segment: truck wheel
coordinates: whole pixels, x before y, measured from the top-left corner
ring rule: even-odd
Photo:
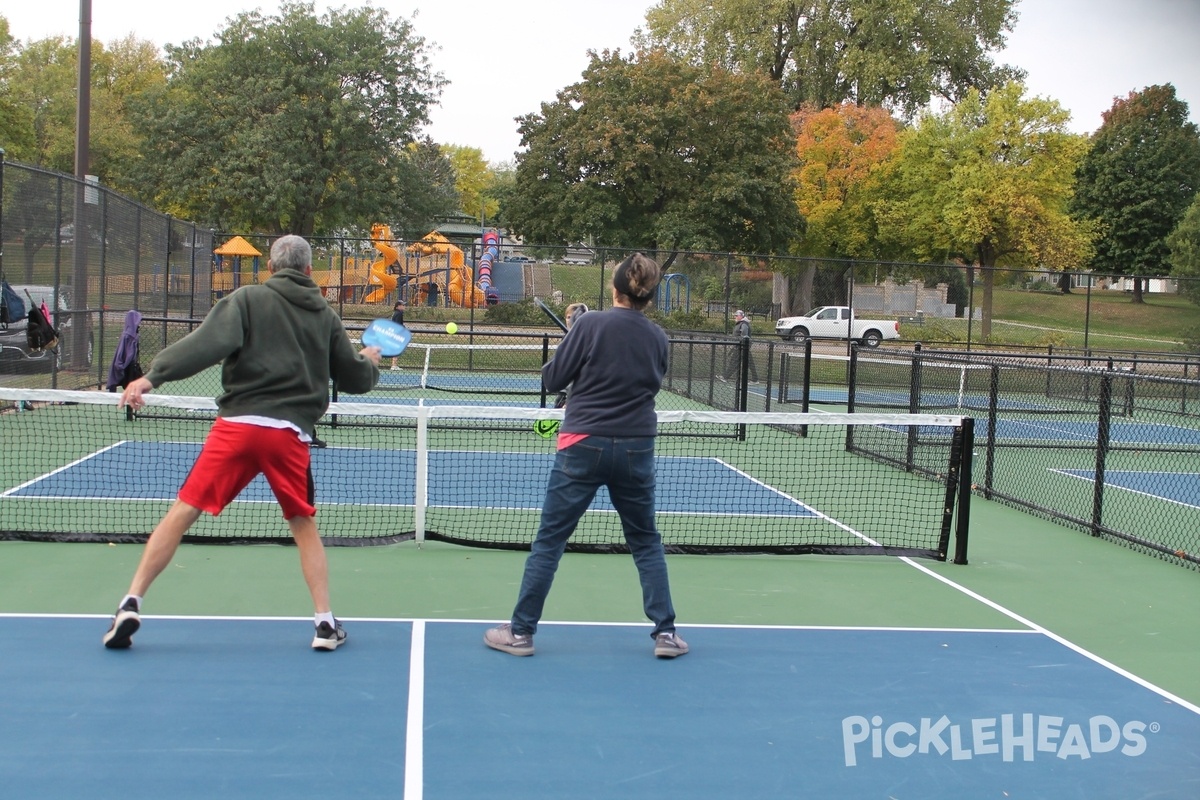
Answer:
[[[792,341],[802,342],[809,337],[809,330],[803,326],[795,326],[790,332],[788,339]]]
[[[882,336],[880,332],[875,330],[870,330],[865,332],[862,338],[862,344],[870,348],[878,347],[882,340]]]

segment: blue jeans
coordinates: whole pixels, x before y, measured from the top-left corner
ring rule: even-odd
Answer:
[[[606,486],[621,520],[623,532],[638,571],[642,588],[645,614],[655,625],[651,636],[675,630],[675,614],[671,599],[663,545],[655,523],[655,473],[653,437],[590,437],[558,452],[547,486],[539,528],[526,563],[518,599],[511,621],[514,634],[531,634],[535,632],[566,544],[601,485]]]

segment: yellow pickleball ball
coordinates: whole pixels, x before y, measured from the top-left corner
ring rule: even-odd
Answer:
[[[455,322],[448,322],[445,327],[446,333],[452,335],[457,333],[458,327]]]

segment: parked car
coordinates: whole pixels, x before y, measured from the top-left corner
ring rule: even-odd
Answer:
[[[787,341],[802,341],[806,339],[854,339],[868,347],[875,348],[884,340],[899,339],[899,323],[895,320],[860,319],[848,306],[823,306],[812,310],[802,316],[780,318],[775,325],[776,333]]]
[[[62,369],[71,365],[71,348],[75,325],[82,324],[86,326],[86,366],[91,367],[94,357],[94,337],[90,316],[83,314],[76,315],[64,313],[73,310],[70,287],[60,287],[58,294],[58,315],[51,311],[51,322],[59,332],[59,342],[54,348],[35,351],[30,349],[27,338],[28,317],[0,327],[0,371],[11,372],[28,370],[39,371],[48,371],[54,368]],[[24,303],[27,311],[31,301],[39,306],[44,302],[48,309],[54,309],[55,290],[53,286],[43,285],[15,285],[11,287]]]

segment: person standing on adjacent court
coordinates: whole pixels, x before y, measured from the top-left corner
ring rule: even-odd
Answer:
[[[398,324],[403,325],[404,323],[405,304],[403,300],[396,300],[391,317],[391,321]],[[399,370],[396,357],[391,358],[391,370]]]
[[[558,437],[556,459],[547,483],[539,528],[526,562],[518,598],[510,622],[488,630],[483,640],[488,647],[521,657],[534,654],[533,639],[556,571],[570,536],[601,485],[607,488],[640,577],[645,615],[653,622],[654,655],[664,659],[686,654],[690,648],[677,633],[663,544],[655,522],[655,471],[654,450],[657,422],[654,402],[667,370],[669,350],[666,333],[644,315],[662,276],[655,261],[640,253],[625,259],[613,273],[612,309],[586,313],[576,319],[551,360],[541,370],[548,391],[572,389]]]
[[[367,393],[378,380],[379,347],[367,347],[356,353],[340,319],[311,278],[312,250],[306,239],[288,234],[272,243],[268,267],[271,274],[266,283],[242,287],[219,301],[196,330],[154,357],[148,374],[127,384],[119,404],[138,410],[146,404],[145,394],[167,382],[187,378],[221,362],[223,392],[217,398],[218,414],[198,457],[172,505],[148,539],[131,585],[102,641],[110,649],[129,648],[139,627],[142,598],[173,557],[182,538],[204,511],[216,516],[260,473],[265,476],[279,504],[298,549],[302,572],[315,606],[313,649],[334,650],[346,641],[345,631],[331,611],[326,557],[315,519],[314,491],[309,446],[316,422],[328,409],[331,378],[350,393]]]
[[[742,342],[751,338],[751,326],[744,312],[740,309],[735,311],[735,323],[733,334],[738,343],[737,353],[741,353]],[[724,374],[725,379],[732,377],[740,362],[738,357],[730,357],[727,361],[727,365]],[[748,365],[749,373],[753,382],[758,382],[757,370],[753,358],[749,358]]]

